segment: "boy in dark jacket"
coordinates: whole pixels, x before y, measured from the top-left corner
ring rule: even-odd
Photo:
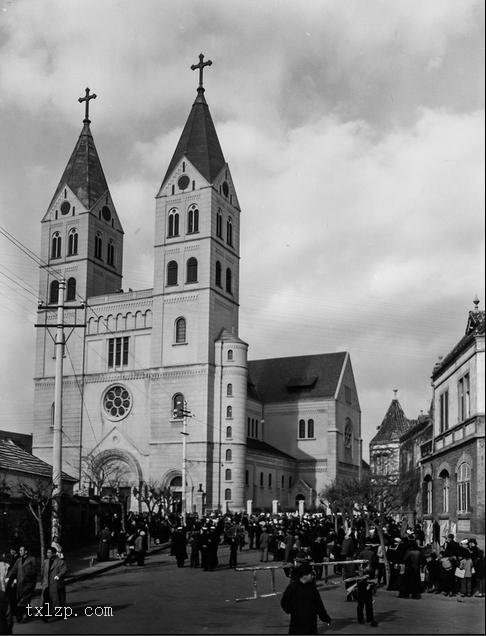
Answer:
[[[281,607],[290,617],[289,634],[317,634],[317,616],[329,625],[331,620],[324,606],[321,598],[314,581],[312,567],[308,564],[303,564],[297,570],[296,580],[290,583],[283,594],[281,601]]]
[[[366,622],[370,623],[371,626],[376,627],[378,624],[374,618],[373,605],[373,594],[376,584],[376,580],[371,578],[372,570],[369,566],[364,571],[364,575],[359,577],[353,577],[345,580],[349,583],[355,583],[356,587],[357,605],[357,618],[359,623],[364,623],[364,609],[366,613]]]

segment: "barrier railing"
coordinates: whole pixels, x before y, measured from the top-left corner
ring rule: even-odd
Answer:
[[[259,598],[264,598],[279,595],[281,592],[276,591],[275,582],[275,571],[282,569],[292,569],[297,568],[302,564],[284,563],[280,565],[262,566],[240,567],[234,568],[238,572],[251,571],[253,574],[253,595],[248,597],[236,598],[234,602],[240,602],[250,600],[255,600]],[[257,572],[261,570],[270,572],[271,593],[259,594],[258,589]],[[359,565],[361,570],[364,563],[368,561],[360,558],[355,560],[343,561],[328,561],[315,563],[310,561],[308,565],[315,566],[323,566],[348,565]],[[327,581],[327,571],[326,573],[326,583]]]

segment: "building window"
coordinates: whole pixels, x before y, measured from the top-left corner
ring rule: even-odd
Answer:
[[[457,506],[458,512],[469,512],[470,508],[470,493],[471,473],[471,469],[467,461],[460,464],[457,474]]]
[[[272,486],[272,475],[270,472],[268,475],[268,487],[271,488]]]
[[[227,359],[228,361],[232,361],[233,359],[233,350],[228,350],[227,355]]]
[[[427,475],[424,480],[423,485],[423,510],[424,514],[428,514],[428,515],[432,514],[433,498],[433,484],[431,476]]]
[[[255,419],[255,437],[258,438],[258,421],[259,420]]]
[[[352,396],[351,387],[345,385],[345,399],[346,403],[351,404],[352,400]]]
[[[229,246],[233,246],[233,227],[232,222],[230,218],[227,219],[226,230],[227,232],[226,241]]]
[[[227,396],[233,396],[233,386],[230,382],[227,386]]]
[[[76,296],[76,279],[72,277],[70,277],[67,282],[67,292],[66,299],[67,301],[71,301],[75,300]]]
[[[250,437],[251,435],[251,419],[249,418],[247,418],[247,437]]]
[[[176,208],[169,211],[168,220],[168,238],[174,237],[179,235],[179,214]]]
[[[169,286],[173,285],[177,285],[178,281],[178,265],[176,261],[170,261],[167,266],[167,285]]]
[[[184,412],[184,395],[181,393],[176,393],[172,399],[172,414],[175,419],[182,419]]]
[[[439,476],[442,480],[442,508],[441,513],[449,513],[449,503],[450,483],[450,479],[449,474],[447,470],[443,470]]]
[[[230,268],[226,268],[226,292],[232,294],[232,273]]]
[[[106,392],[103,399],[103,404],[105,411],[110,417],[112,419],[122,419],[128,415],[132,405],[132,399],[130,393],[124,386],[117,385],[111,387]]]
[[[283,474],[281,477],[281,488],[284,489],[285,478]]]
[[[468,372],[459,380],[458,385],[458,412],[459,422],[460,422],[466,419],[470,416],[470,377]]]
[[[231,438],[232,436],[232,428],[231,426],[227,426],[226,429],[226,438]]]
[[[225,460],[228,461],[232,461],[232,453],[231,449],[227,449],[225,455]]]
[[[440,419],[440,433],[446,431],[449,427],[448,418],[449,420],[449,403],[448,405],[449,400],[448,389],[440,395],[440,411],[439,415]]]
[[[314,421],[313,419],[309,419],[307,425],[307,437],[310,438],[314,438]]]
[[[249,484],[249,472],[247,469],[245,472],[245,485],[248,486]]]
[[[50,288],[49,303],[52,304],[57,304],[58,302],[59,290],[59,281],[55,280],[51,282]]]
[[[301,439],[305,438],[306,427],[305,420],[301,419],[300,421],[299,419],[299,428],[298,435]]]
[[[102,260],[102,244],[103,244],[101,232],[97,232],[95,236],[94,251],[94,255],[96,259]]]
[[[107,264],[111,266],[115,265],[114,264],[114,256],[115,252],[114,243],[112,239],[111,238],[107,246]]]
[[[292,476],[289,476],[288,481],[288,488],[291,489],[292,487]]]
[[[222,238],[223,217],[221,209],[219,208],[217,213],[216,222],[216,234],[218,238]]]
[[[232,496],[231,493],[231,489],[227,488],[226,490],[225,488],[225,500],[227,501],[231,500]]]
[[[199,230],[199,211],[196,205],[194,204],[188,209],[188,214],[187,233],[197,233]]]
[[[263,487],[264,483],[264,475],[262,471],[260,474],[260,486]]]
[[[226,411],[226,417],[228,418],[232,418],[233,414],[232,413],[232,406],[227,406]]]
[[[345,460],[350,461],[352,458],[353,429],[350,418],[346,418],[346,421],[344,433],[344,452]]]
[[[187,266],[186,283],[193,283],[197,282],[198,276],[198,263],[196,258],[192,257],[187,260]]]
[[[55,232],[52,237],[51,248],[51,258],[60,258],[61,256],[61,237],[59,232]]]
[[[226,469],[225,472],[225,479],[226,481],[230,481],[232,478],[231,469]]]
[[[78,234],[76,229],[72,228],[69,232],[68,239],[68,256],[70,256],[77,255],[78,251]]]
[[[55,418],[55,402],[52,402],[50,410],[50,428],[54,428]]]
[[[220,261],[216,261],[215,268],[215,285],[221,288],[222,286],[222,270],[221,263]]]
[[[119,367],[128,365],[129,345],[129,337],[118,337],[108,339],[108,367],[111,368]]]
[[[177,344],[186,343],[186,322],[185,318],[181,317],[175,321],[175,341]]]

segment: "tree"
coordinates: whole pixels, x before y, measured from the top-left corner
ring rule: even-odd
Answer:
[[[46,545],[44,527],[44,519],[51,501],[54,488],[52,481],[48,481],[38,478],[33,481],[18,481],[18,491],[22,496],[27,507],[37,522],[39,538],[40,552],[41,560],[45,560]]]
[[[89,483],[94,489],[96,495],[101,495],[103,488],[110,488],[117,498],[119,489],[124,480],[124,469],[116,459],[109,460],[103,462],[96,456],[89,455],[82,458],[82,466],[83,480]]]
[[[145,504],[149,513],[149,518],[151,518],[156,508],[160,509],[163,505],[165,498],[164,489],[160,487],[159,483],[156,481],[151,479],[147,482],[142,482],[139,487],[133,487],[133,493],[140,504]]]

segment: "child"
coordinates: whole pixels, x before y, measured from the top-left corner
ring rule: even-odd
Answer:
[[[356,584],[349,588],[348,587],[347,593],[349,594],[352,588],[355,588],[357,600],[357,618],[359,623],[364,623],[364,617],[363,608],[366,612],[366,620],[372,627],[376,627],[378,624],[374,617],[373,606],[373,594],[376,584],[376,580],[371,578],[372,568],[366,567],[364,571],[364,576],[356,577],[345,579],[345,582],[353,582]]]
[[[466,597],[464,596],[472,597],[472,570],[473,564],[470,551],[465,548],[462,557],[460,561],[459,568],[464,571],[464,576],[461,581],[461,597]]]
[[[433,551],[427,559],[425,567],[426,573],[426,586],[427,592],[431,593],[432,592],[436,594],[440,593],[440,562],[438,561],[436,553]]]

